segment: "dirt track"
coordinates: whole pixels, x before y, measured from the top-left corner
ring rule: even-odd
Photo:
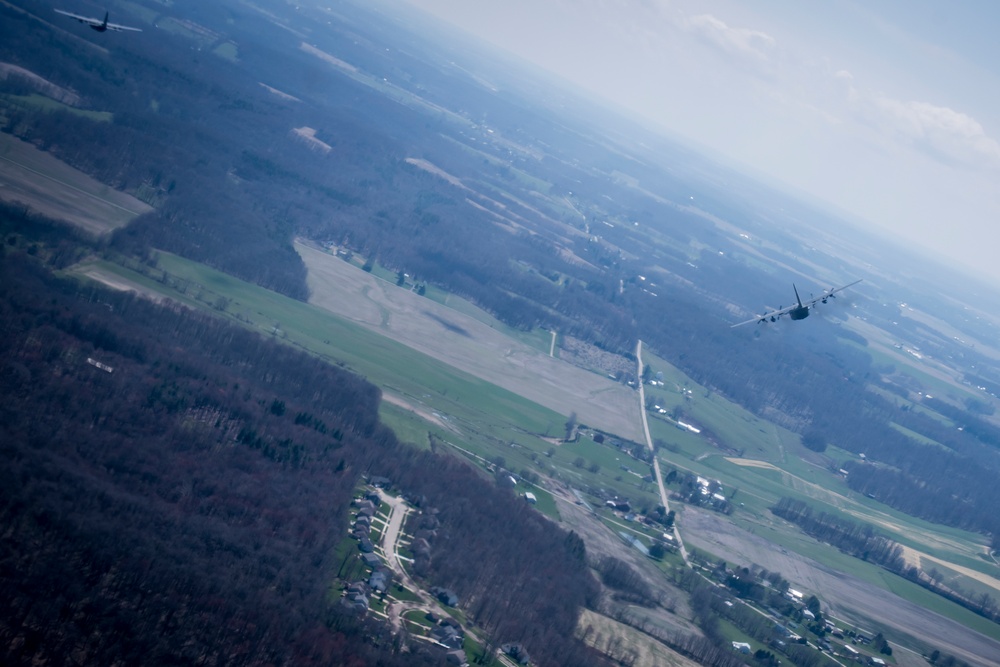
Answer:
[[[520,342],[478,320],[380,279],[323,251],[301,244],[295,244],[308,269],[308,284],[312,294],[310,302],[468,373],[502,387],[564,415],[576,412],[582,423],[634,440],[641,439],[639,404],[636,392],[603,376],[580,369]]]

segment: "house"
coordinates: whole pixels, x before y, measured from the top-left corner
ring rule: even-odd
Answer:
[[[380,567],[382,563],[380,558],[376,554],[372,553],[364,553],[361,557],[364,563],[368,566],[374,568]]]
[[[426,538],[421,537],[415,539],[411,542],[410,549],[415,555],[425,555],[430,553],[430,545]]]
[[[607,500],[606,503],[607,506],[617,511],[630,512],[631,508],[629,501],[626,499],[616,499]]]
[[[885,667],[886,663],[883,659],[876,657],[868,657],[868,664],[877,667]]]
[[[531,492],[525,492],[524,495],[525,500],[530,504],[537,504],[537,497]]]
[[[388,587],[388,576],[384,570],[379,570],[374,572],[373,572],[369,579],[368,584],[373,591],[385,592]]]
[[[529,663],[529,656],[527,652],[520,643],[509,643],[501,645],[501,651],[512,659],[516,660],[519,664],[526,665]]]
[[[453,607],[457,606],[459,602],[457,595],[452,590],[434,586],[431,588],[431,592],[439,601],[448,606]]]
[[[365,596],[361,596],[354,599],[348,598],[346,597],[342,599],[341,603],[349,610],[356,613],[365,613],[368,609],[368,601]]]
[[[460,629],[457,629],[449,625],[442,624],[434,627],[431,632],[431,637],[439,643],[450,648],[461,648],[463,641],[463,637]]]
[[[743,642],[739,642],[733,641],[732,644],[733,650],[738,652],[742,654],[751,654],[751,647],[749,643]]]
[[[377,507],[381,502],[381,496],[377,490],[373,490],[368,492],[364,495],[364,499],[369,501],[373,503],[373,506]]]
[[[391,486],[391,480],[383,476],[373,476],[370,480],[371,485],[376,488],[389,489]]]
[[[465,652],[459,649],[449,651],[446,655],[446,663],[449,665],[454,665],[458,667],[462,667],[468,664],[466,658]]]
[[[372,510],[372,514],[378,506],[370,500],[366,498],[356,499],[354,502],[355,505],[359,510],[368,509]]]
[[[370,539],[366,535],[359,541],[359,546],[360,550],[364,553],[370,553],[374,551],[374,546]]]

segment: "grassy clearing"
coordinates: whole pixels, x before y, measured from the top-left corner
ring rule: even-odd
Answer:
[[[163,252],[159,265],[174,276],[190,282],[195,290],[210,290],[209,299],[216,295],[231,299],[226,314],[242,316],[244,323],[335,363],[345,364],[378,385],[405,396],[420,396],[428,406],[432,399],[440,411],[473,421],[495,418],[502,425],[515,425],[528,431],[545,434],[561,432],[564,418],[502,389],[443,364],[389,339],[373,335],[368,329],[348,322],[321,309],[284,297],[189,261]]]
[[[422,599],[401,584],[394,584],[389,591],[389,595],[395,600],[403,602],[418,602]]]
[[[214,54],[222,58],[231,62],[238,62],[239,58],[239,53],[237,45],[231,42],[227,41],[221,43],[212,50]]]
[[[651,398],[669,413],[675,409],[680,409],[704,429],[709,429],[721,446],[745,452],[744,456],[772,461],[781,461],[785,458],[781,446],[782,440],[777,431],[782,430],[696,383],[668,362],[644,349],[643,359],[654,373],[663,372],[663,386],[647,386],[645,390],[647,398]],[[692,445],[701,439],[678,439],[678,444],[683,447],[686,442]]]
[[[335,548],[332,561],[338,569],[337,575],[338,587],[333,591],[339,595],[346,587],[341,582],[352,582],[366,578],[369,570],[360,559],[357,541],[349,535],[345,535]]]
[[[32,111],[50,112],[63,111],[98,122],[111,122],[113,118],[113,112],[87,110],[74,107],[37,93],[27,95],[0,95],[0,104],[23,108]]]
[[[126,224],[138,215],[153,210],[150,206],[125,193],[113,189],[95,180],[29,143],[7,134],[0,133],[0,195],[4,201],[17,201],[50,218],[66,221],[95,235],[101,235]]]
[[[420,354],[322,310],[261,289],[186,260],[163,254],[159,264],[175,277],[165,283],[109,263],[101,268],[196,307],[211,310],[220,296],[228,299],[224,313],[243,324],[358,371],[420,412],[384,402],[381,409],[390,424],[420,446],[429,446],[428,433],[457,447],[480,466],[500,455],[507,470],[556,474],[576,488],[600,487],[631,499],[636,507],[658,504],[653,485],[641,481],[647,467],[606,443],[600,445],[587,437],[557,446],[537,435],[561,436],[565,418]],[[660,450],[666,465],[721,479],[739,507],[732,520],[783,547],[897,593],[978,630],[992,624],[905,581],[886,582],[887,573],[816,542],[769,514],[768,508],[784,494],[829,504],[885,529],[892,537],[948,561],[959,559],[981,572],[996,567],[975,557],[982,545],[973,536],[928,525],[890,511],[849,491],[841,479],[794,456],[783,456],[797,446],[797,437],[737,411],[730,412],[718,397],[702,394],[676,370],[663,365],[664,371],[697,394],[690,400],[677,393],[677,400],[706,404],[699,425],[742,441],[756,441],[779,469],[738,465],[728,460],[702,436],[680,430],[665,421],[654,419],[651,428],[672,450]],[[539,511],[554,513],[554,502],[548,493],[535,488]],[[438,425],[427,420],[426,415],[442,417]],[[854,456],[833,448],[833,456]],[[583,468],[573,464],[581,457]]]
[[[216,35],[210,31],[192,22],[179,20],[172,17],[167,17],[158,21],[157,27],[161,29],[179,36],[192,40],[198,44],[199,49],[204,49],[209,48],[216,39]]]
[[[903,514],[861,496],[850,490],[842,478],[831,473],[825,465],[816,465],[801,457],[805,454],[818,461],[829,460],[814,456],[802,449],[797,435],[759,419],[717,396],[709,394],[688,379],[675,368],[651,355],[650,364],[654,371],[663,371],[666,386],[657,390],[664,403],[671,407],[679,403],[687,413],[697,416],[700,426],[722,436],[719,441],[738,444],[747,457],[769,461],[778,466],[780,470],[733,465],[702,437],[678,430],[665,420],[654,418],[649,421],[653,435],[667,442],[667,449],[659,454],[668,465],[721,479],[727,488],[739,490],[735,501],[744,505],[739,510],[761,518],[769,517],[768,508],[782,496],[790,496],[844,511],[854,520],[871,524],[896,541],[914,549],[995,577],[999,568],[978,558],[984,547],[982,536],[925,522]],[[830,460],[841,461],[856,458],[857,454],[832,447],[826,452]]]
[[[950,396],[959,401],[969,398],[980,398],[977,394],[950,378],[945,379],[921,367],[925,362],[919,361],[895,350],[884,343],[872,341],[868,338],[871,344],[866,347],[844,338],[844,343],[864,352],[870,355],[873,361],[877,365],[894,367],[898,373],[917,382],[925,393],[940,396]],[[936,413],[929,413],[939,418]],[[862,335],[866,332],[859,331]]]
[[[440,289],[432,285],[424,285],[425,291],[423,298],[445,306],[450,310],[486,325],[511,339],[525,344],[547,354],[550,348],[551,334],[544,330],[522,331],[509,326],[482,310],[466,299]],[[365,270],[371,275],[387,283],[397,284],[399,274],[374,261],[353,253],[348,261],[349,265]],[[414,290],[416,286],[407,280],[402,289]],[[303,244],[302,247],[311,247]]]
[[[362,374],[389,393],[402,398],[409,408],[383,400],[379,411],[403,439],[422,447],[429,447],[428,433],[445,442],[450,442],[482,459],[506,458],[505,467],[516,472],[526,469],[544,473],[552,470],[545,453],[552,445],[535,434],[561,434],[565,418],[483,381],[464,374],[395,342],[372,334],[369,330],[345,321],[321,309],[276,294],[166,253],[160,255],[159,266],[171,275],[166,281],[161,280],[162,270],[152,270],[150,277],[112,263],[100,261],[73,269],[78,274],[95,268],[147,291],[162,294],[187,305],[230,317],[241,325],[262,332]],[[548,492],[538,492],[538,509],[556,517],[555,504]],[[429,422],[422,415],[439,416],[445,427]],[[219,310],[220,298],[225,298],[225,310]]]
[[[884,571],[880,572],[883,587],[905,599],[929,610],[956,621],[967,627],[993,639],[1000,640],[1000,626],[913,583]]]

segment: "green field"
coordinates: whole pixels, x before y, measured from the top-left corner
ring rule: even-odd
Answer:
[[[6,133],[0,133],[0,199],[18,202],[45,216],[65,221],[95,235],[101,235],[126,224],[138,215],[153,210],[150,206],[129,195],[101,183],[31,144]]]
[[[27,95],[0,95],[0,109],[4,106],[19,107],[29,110],[46,112],[63,111],[99,122],[111,122],[114,116],[111,112],[82,109],[65,104],[43,95],[37,94]]]
[[[239,51],[237,45],[228,41],[224,41],[214,48],[212,52],[216,55],[232,62],[238,62],[239,56]]]
[[[579,489],[598,488],[630,498],[637,509],[659,505],[654,485],[642,480],[650,468],[614,447],[609,437],[600,445],[585,433],[572,443],[554,444],[563,433],[565,417],[344,320],[324,310],[276,294],[167,253],[161,253],[157,269],[145,269],[147,275],[105,261],[95,264],[103,271],[192,306],[222,314],[244,325],[362,374],[397,400],[382,402],[381,416],[404,440],[426,448],[435,439],[484,469],[496,460],[513,473],[525,471],[550,476]],[[791,496],[841,510],[852,519],[869,523],[903,545],[980,573],[995,574],[997,567],[976,556],[982,549],[982,537],[912,519],[851,492],[840,477],[805,459],[798,437],[752,415],[699,386],[663,360],[651,355],[646,359],[654,371],[663,372],[665,387],[650,388],[650,395],[668,411],[678,405],[704,430],[700,435],[682,429],[659,415],[650,419],[653,437],[665,444],[659,453],[665,472],[672,468],[720,479],[738,509],[731,520],[776,544],[892,592],[998,639],[1000,627],[909,582],[817,542],[772,516],[768,508],[782,496]],[[720,446],[776,467],[758,467],[734,464]],[[535,487],[539,510],[557,518],[554,500],[549,493]],[[965,589],[982,590],[956,571],[946,572]],[[857,455],[831,447],[827,454],[840,461]],[[617,534],[622,520],[609,514],[603,518]],[[632,524],[626,528],[649,533]],[[710,431],[716,443],[704,437]]]

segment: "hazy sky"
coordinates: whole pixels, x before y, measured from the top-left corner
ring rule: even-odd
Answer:
[[[835,204],[967,267],[1000,285],[1000,3],[989,0],[880,0],[823,2],[814,0],[405,0],[642,115],[670,131]]]

